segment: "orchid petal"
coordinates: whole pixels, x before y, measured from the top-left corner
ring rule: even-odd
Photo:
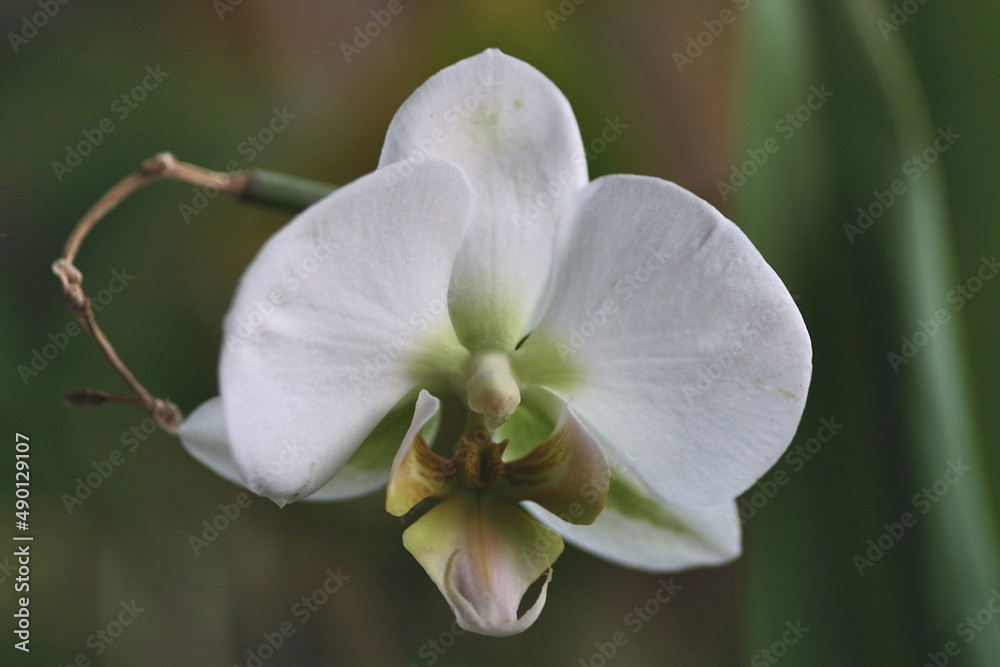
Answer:
[[[800,420],[811,375],[811,347],[808,333],[788,290],[743,233],[710,205],[676,185],[650,177],[612,176],[596,180],[581,193],[575,209],[575,222],[567,228],[548,312],[511,361],[523,382],[543,384],[573,402],[576,412],[616,459],[627,461],[631,471],[655,496],[678,505],[715,505],[739,495],[773,464],[791,441]]]
[[[454,486],[456,469],[453,462],[432,452],[420,431],[435,418],[440,408],[440,401],[425,390],[419,394],[410,426],[393,461],[386,492],[386,511],[395,516],[403,516],[425,499],[447,497]]]
[[[321,502],[348,499],[366,494],[385,486],[401,434],[407,428],[413,405],[404,403],[401,407],[394,409],[382,420],[348,461],[328,483],[303,500]],[[179,434],[182,444],[191,455],[226,480],[242,486],[246,486],[237,468],[230,449],[225,426],[221,398],[215,397],[202,404],[180,425]]]
[[[588,526],[574,525],[531,503],[525,504],[525,509],[541,522],[562,535],[567,542],[602,559],[630,568],[650,572],[676,571],[693,567],[723,564],[740,556],[740,522],[734,500],[714,506],[687,508],[665,504],[644,490],[640,482],[623,470],[616,470],[604,508],[594,523]]]
[[[524,457],[505,464],[503,479],[510,497],[517,500],[530,500],[572,524],[592,524],[604,507],[612,475],[608,461],[601,447],[575,415],[570,405],[566,405],[552,435]]]
[[[232,455],[229,445],[229,440],[226,432],[221,398],[217,396],[203,403],[182,422],[177,432],[185,450],[195,459],[223,478],[238,485],[245,486]]]
[[[482,496],[466,493],[455,493],[429,511],[403,533],[404,546],[417,560],[438,587],[452,609],[460,626],[470,631],[490,636],[508,636],[522,632],[534,623],[544,606],[552,565],[565,547],[560,537],[531,518],[515,504],[497,496]],[[528,587],[545,572],[549,573],[536,601],[521,617],[517,617],[518,606]]]
[[[429,379],[458,372],[469,355],[459,343],[447,315],[447,287],[466,223],[470,201],[469,183],[458,167],[445,161],[427,160],[399,183],[384,168],[343,187],[296,218],[269,240],[244,274],[225,324],[226,337],[219,370],[226,424],[235,461],[250,489],[281,503],[306,497],[327,483],[350,458],[383,417],[417,385]]]
[[[470,227],[452,279],[452,314],[459,337],[469,349],[512,349],[525,332],[548,281],[557,222],[565,215],[574,194],[588,182],[586,160],[577,123],[567,100],[555,85],[536,69],[493,48],[439,71],[411,95],[396,114],[388,130],[379,166],[417,164],[432,156],[459,163],[473,184],[473,204]]]
[[[740,554],[740,525],[733,500],[711,507],[685,508],[667,504],[646,491],[639,480],[629,473],[620,459],[612,459],[613,476],[602,511],[590,526],[574,525],[559,515],[530,501],[522,506],[538,520],[562,535],[568,542],[594,555],[626,567],[653,572],[724,563]],[[538,449],[556,422],[560,400],[550,392],[537,386],[525,390],[523,404],[498,432],[498,436],[512,439],[506,452]],[[589,486],[584,491],[585,497],[594,498],[598,490]]]
[[[544,387],[531,386],[523,388],[521,404],[494,433],[495,439],[510,441],[503,455],[504,461],[513,461],[526,456],[539,445],[551,436],[566,406],[566,401]]]

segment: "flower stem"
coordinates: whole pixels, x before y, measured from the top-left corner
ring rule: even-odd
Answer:
[[[335,186],[264,170],[251,170],[229,174],[210,170],[177,160],[171,153],[161,153],[143,163],[137,170],[120,181],[90,208],[73,229],[65,245],[62,256],[53,263],[52,270],[60,279],[64,296],[73,313],[93,339],[103,356],[132,391],[134,395],[122,395],[91,389],[71,392],[64,397],[71,405],[97,405],[112,402],[134,405],[149,411],[159,426],[168,432],[175,433],[183,418],[181,410],[168,400],[154,397],[127,368],[96,321],[90,299],[82,289],[83,275],[73,263],[90,231],[109,213],[134,192],[157,180],[174,180],[201,187],[210,187],[245,201],[298,211],[308,207],[334,190]]]
[[[310,206],[335,190],[336,186],[268,170],[255,169],[245,172],[248,176],[244,189],[238,196],[245,201],[298,211]]]

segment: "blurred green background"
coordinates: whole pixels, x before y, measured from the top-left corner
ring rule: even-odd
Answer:
[[[994,2],[812,0],[409,2],[349,60],[342,48],[387,2],[44,2],[12,0],[0,4],[5,43],[0,49],[0,236],[3,468],[12,478],[14,433],[27,433],[32,447],[31,655],[13,651],[11,545],[0,552],[4,626],[2,664],[63,665],[83,656],[101,665],[240,665],[287,620],[297,628],[265,665],[1000,665],[999,567],[996,544],[1000,506],[1000,354],[998,350],[1000,206],[1000,11]],[[119,388],[118,381],[83,335],[73,338],[35,375],[19,371],[72,320],[50,268],[74,222],[116,181],[160,150],[209,168],[262,167],[343,184],[375,168],[386,126],[400,103],[433,72],[494,45],[549,75],[570,99],[588,146],[611,119],[628,125],[612,143],[591,145],[590,174],[644,173],[674,180],[718,206],[748,233],[794,294],[814,340],[815,368],[809,401],[789,458],[746,496],[745,556],[731,566],[680,573],[681,593],[633,634],[623,618],[655,594],[660,577],[622,570],[569,548],[559,561],[545,612],[529,632],[503,640],[451,633],[452,617],[443,599],[401,543],[399,522],[385,513],[381,494],[339,504],[297,504],[282,510],[259,498],[196,556],[188,540],[241,492],[187,456],[175,438],[154,430],[144,414],[128,407],[68,408],[60,395],[81,387]],[[215,393],[220,324],[239,275],[265,239],[290,215],[215,198],[186,222],[179,206],[197,204],[191,186],[157,184],[127,201],[91,234],[78,260],[91,295],[108,285],[114,269],[133,277],[97,316],[124,359],[147,387],[189,411]],[[125,461],[70,513],[63,498],[117,450]],[[292,609],[337,569],[350,578],[302,625]],[[105,117],[115,128],[69,171],[53,169]],[[275,107],[296,117],[261,151],[240,146],[268,123]],[[133,600],[144,611],[109,645],[97,636]],[[164,73],[141,102],[121,101],[147,76],[147,66]],[[598,649],[622,629],[629,641],[607,660]],[[13,480],[3,482],[2,508],[13,503]],[[830,439],[822,420],[842,425]]]

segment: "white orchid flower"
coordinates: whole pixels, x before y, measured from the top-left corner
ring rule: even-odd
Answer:
[[[804,322],[782,282],[743,233],[707,203],[676,185],[651,177],[614,174],[589,183],[582,140],[568,101],[547,77],[518,60],[491,49],[438,72],[404,103],[389,127],[378,170],[338,190],[301,214],[268,241],[243,276],[227,319],[219,371],[221,395],[196,410],[179,430],[186,449],[217,473],[279,503],[349,498],[387,486],[387,510],[400,517],[428,498],[442,499],[406,529],[402,539],[444,595],[464,629],[504,636],[522,631],[537,619],[563,538],[589,552],[628,567],[657,572],[728,561],[741,552],[735,499],[772,465],[791,441],[801,416],[811,375],[811,344]],[[465,431],[431,450],[442,415],[455,407],[468,416]],[[518,619],[518,605],[529,584],[548,573],[537,602]]]

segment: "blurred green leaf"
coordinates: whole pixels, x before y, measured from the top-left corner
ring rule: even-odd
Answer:
[[[953,155],[913,180],[903,171],[908,160],[933,144],[939,125],[932,122],[921,80],[902,35],[880,32],[879,20],[890,16],[891,9],[858,0],[845,6],[788,0],[759,6],[751,39],[744,146],[758,148],[785,111],[803,103],[812,85],[829,85],[834,98],[802,125],[741,192],[737,217],[799,298],[814,341],[815,369],[810,401],[793,449],[809,440],[821,415],[833,413],[846,427],[789,486],[788,497],[763,509],[752,524],[746,653],[751,655],[780,638],[783,622],[800,617],[813,631],[794,649],[796,665],[918,662],[956,638],[956,625],[982,607],[999,580],[994,514],[984,489],[986,477],[963,346],[963,315],[953,311],[945,299],[960,274],[954,268],[952,229],[944,180]],[[893,369],[886,357],[944,307],[949,315],[912,360]],[[925,514],[915,498],[959,460],[972,468]],[[891,546],[859,571],[854,562],[908,511],[917,523],[886,542]],[[982,665],[994,664],[1000,654],[1000,633],[985,633],[969,649]],[[947,4],[910,19],[933,21],[932,12],[952,13]],[[859,206],[877,213],[858,230]],[[935,64],[946,67],[950,51],[935,51]],[[961,93],[974,97],[977,89],[971,80]],[[891,192],[897,180],[903,194]],[[782,535],[791,529],[799,539]]]

